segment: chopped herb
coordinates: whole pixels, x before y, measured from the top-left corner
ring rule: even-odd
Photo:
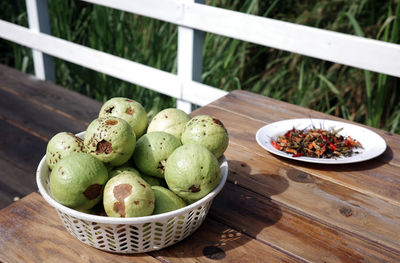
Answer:
[[[316,158],[326,158],[349,157],[360,152],[354,152],[352,149],[363,148],[361,144],[350,136],[346,137],[339,134],[342,129],[334,130],[335,129],[328,130],[312,128],[313,129],[306,129],[300,130],[293,128],[283,135],[279,136],[275,139],[271,139],[271,145],[278,150],[291,154],[294,157],[298,157],[302,156]]]

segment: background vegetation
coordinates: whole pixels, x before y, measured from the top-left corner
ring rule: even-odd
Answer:
[[[229,91],[237,89],[243,89],[368,125],[381,128],[394,133],[400,133],[400,84],[399,79],[346,66],[207,33],[205,39],[203,61],[203,83]],[[66,0],[49,0],[52,34],[58,37],[129,59],[170,72],[176,73],[177,27],[171,24],[78,1]],[[248,0],[206,0],[207,4],[233,10],[334,31],[353,34],[395,43],[400,43],[400,1],[354,0],[315,0],[293,1],[266,0],[262,1]],[[175,106],[175,100],[151,91],[55,58],[57,84],[84,94],[101,101],[114,96],[124,96],[133,98],[144,105],[150,116],[161,109]],[[33,74],[33,66],[30,49],[0,39],[0,62]],[[27,16],[23,0],[10,1],[0,0],[0,18],[22,25],[27,27]]]

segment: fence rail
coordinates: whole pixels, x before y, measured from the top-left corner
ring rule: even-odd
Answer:
[[[201,83],[201,68],[202,32],[208,32],[304,55],[389,75],[400,77],[400,45],[320,29],[242,13],[205,5],[201,1],[187,0],[84,0],[87,2],[149,17],[178,25],[178,73],[174,74],[156,69],[148,66],[57,38],[47,34],[36,25],[30,22],[30,29],[0,20],[0,37],[62,59],[150,89],[175,98],[179,100],[178,107],[188,112],[191,103],[202,106],[226,94],[225,91]],[[47,4],[46,0],[26,0],[28,8],[35,2],[40,6]],[[40,12],[39,8],[34,8],[28,12]],[[40,17],[39,13],[29,15]]]

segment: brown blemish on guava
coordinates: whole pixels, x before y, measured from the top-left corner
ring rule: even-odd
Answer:
[[[104,140],[103,140],[99,142],[98,141],[96,149],[96,153],[103,153],[107,154],[111,153],[113,149],[112,150],[112,146],[111,143]]]
[[[136,200],[133,202],[135,205],[139,205],[140,203],[140,201]]]
[[[134,110],[133,108],[129,107],[128,107],[125,112],[126,113],[129,115],[133,115],[135,111]]]
[[[200,190],[200,188],[195,186],[196,185],[193,185],[188,188],[192,193],[199,192]]]
[[[132,193],[132,185],[128,184],[118,184],[120,185],[116,185],[113,189],[113,194],[115,198],[119,201],[123,201],[123,199],[124,199]]]
[[[90,200],[96,199],[101,193],[102,189],[102,185],[98,184],[92,184],[83,192],[84,196]]]
[[[220,127],[224,127],[223,123],[219,120],[214,118],[211,120],[216,124],[222,126]]]
[[[118,120],[106,120],[105,124],[108,125],[116,125],[118,122]]]
[[[125,217],[126,214],[125,209],[125,204],[124,199],[132,193],[132,185],[128,184],[120,184],[113,187],[113,194],[117,201],[116,203],[115,201],[113,208],[115,212],[121,215],[121,217]]]
[[[113,210],[117,213],[120,214],[121,217],[125,217],[126,214],[125,209],[125,203],[123,202],[115,202],[113,206]]]

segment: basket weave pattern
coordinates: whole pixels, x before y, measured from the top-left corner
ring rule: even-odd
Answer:
[[[157,250],[176,243],[185,238],[196,230],[201,225],[205,218],[212,202],[210,201],[184,214],[163,220],[151,221],[145,223],[132,225],[124,224],[110,224],[98,223],[95,221],[82,220],[57,210],[60,218],[68,232],[84,243],[93,247],[110,252],[127,253],[139,253]]]
[[[210,193],[198,201],[183,208],[163,214],[133,218],[114,218],[83,213],[61,205],[52,198],[49,187],[49,178],[50,172],[45,160],[45,155],[39,164],[36,177],[39,190],[45,200],[55,208],[62,222],[70,234],[82,242],[88,245],[105,251],[117,253],[140,253],[158,250],[174,244],[184,239],[195,231],[203,222],[209,210],[213,200],[223,187],[226,181],[228,173],[228,165],[225,157],[220,158],[221,180],[218,186]]]

